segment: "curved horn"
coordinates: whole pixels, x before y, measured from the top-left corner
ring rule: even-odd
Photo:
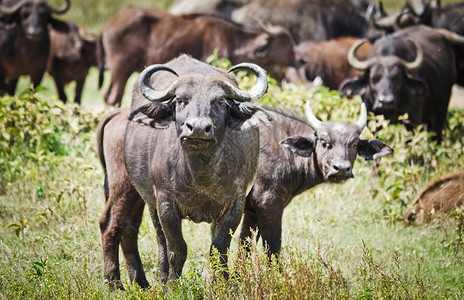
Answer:
[[[361,107],[361,115],[359,119],[356,123],[356,124],[360,131],[362,131],[366,125],[367,123],[367,111],[366,106],[364,102],[362,102]]]
[[[310,104],[310,100],[306,101],[305,110],[306,115],[308,123],[308,125],[309,125],[317,132],[322,125],[322,121],[318,120],[313,113]]]
[[[456,33],[443,28],[435,28],[437,29],[433,29],[443,35],[447,40],[453,44],[462,45],[464,45],[464,36],[462,36]]]
[[[244,91],[238,88],[227,82],[226,83],[229,88],[229,95],[232,99],[243,102],[249,101],[261,98],[266,92],[268,87],[268,83],[266,73],[262,68],[255,64],[251,63],[241,63],[234,66],[228,71],[229,73],[239,69],[244,69],[252,71],[256,76],[256,82],[254,86],[250,90]]]
[[[10,7],[6,6],[0,4],[0,12],[6,14],[12,14],[16,13],[16,12],[20,7],[29,2],[31,2],[31,0],[23,0],[13,5],[15,6]]]
[[[405,8],[401,10],[396,18],[395,22],[396,28],[402,28],[401,20],[403,16],[413,13],[409,8]]]
[[[52,12],[52,13],[59,14],[63,14],[69,10],[70,6],[70,0],[64,0],[67,2],[60,7],[58,8],[52,8],[50,5],[49,7]]]
[[[158,71],[167,71],[177,76],[178,78],[178,74],[175,71],[168,67],[164,65],[158,64],[154,64],[144,69],[140,75],[139,80],[140,90],[144,97],[150,101],[155,102],[161,102],[167,100],[171,98],[175,95],[174,92],[175,85],[177,84],[177,80],[167,89],[163,91],[156,91],[150,83],[150,79],[153,74]]]
[[[358,48],[368,40],[366,39],[361,39],[357,41],[356,41],[349,50],[347,55],[347,59],[350,65],[354,68],[358,70],[363,71],[367,69],[369,65],[367,60],[365,61],[361,61],[356,58],[356,53]]]
[[[422,65],[424,56],[423,55],[423,50],[421,46],[416,42],[412,40],[408,40],[409,42],[413,44],[416,49],[416,57],[414,61],[410,62],[402,61],[403,64],[408,71],[412,71],[416,70]]]
[[[407,2],[407,6],[411,8],[413,12],[416,16],[421,16],[425,14],[430,5],[430,0],[426,0],[425,4],[423,0],[408,0]]]

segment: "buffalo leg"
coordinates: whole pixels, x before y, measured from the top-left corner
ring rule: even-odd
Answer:
[[[111,289],[123,289],[123,286],[120,280],[120,270],[118,254],[121,238],[128,224],[134,209],[134,207],[140,199],[140,197],[133,186],[128,182],[119,186],[117,190],[115,190],[115,185],[109,187],[109,197],[106,203],[105,209],[100,219],[100,226],[102,241],[104,268],[104,274],[105,282],[109,283]]]
[[[257,210],[258,220],[258,229],[261,236],[264,248],[270,260],[274,254],[276,257],[279,253],[281,248],[282,224],[282,220],[283,208],[270,206],[271,207],[261,208]]]
[[[116,106],[121,106],[122,100],[124,94],[125,86],[131,74],[127,70],[123,70],[119,68],[115,68],[111,73],[111,82],[109,87],[105,95],[105,101],[107,105]]]
[[[58,94],[59,99],[64,103],[66,103],[67,99],[67,97],[65,93],[64,86],[65,84],[58,78],[54,78],[55,82],[55,84]]]
[[[85,77],[84,79],[80,79],[76,80],[75,92],[75,96],[74,101],[75,103],[80,105],[81,103],[81,99],[84,85],[85,81]]]
[[[149,209],[152,221],[156,231],[157,236],[158,252],[158,265],[160,272],[159,276],[162,283],[167,282],[169,274],[169,265],[167,248],[166,239],[163,231],[161,225],[156,208],[149,205]]]
[[[256,232],[258,222],[257,217],[255,212],[251,206],[248,200],[246,201],[243,220],[241,228],[240,237],[240,242],[242,246],[248,253],[250,249],[248,240],[252,238],[252,231]]]
[[[18,78],[10,80],[7,84],[7,86],[6,90],[7,94],[12,95],[16,94],[15,93],[18,81]]]
[[[223,275],[227,280],[229,276],[227,269],[228,258],[227,253],[232,237],[231,232],[235,232],[241,220],[243,209],[244,200],[239,198],[233,202],[234,204],[230,210],[224,214],[222,218],[213,222],[212,231],[212,237],[213,235],[212,243],[210,251],[211,255],[214,248],[219,252],[220,258],[220,262],[223,268]]]
[[[134,201],[135,203],[133,206],[132,212],[130,216],[130,222],[123,231],[120,243],[126,262],[126,268],[131,282],[136,282],[140,287],[145,288],[150,286],[146,278],[140,257],[138,247],[138,234],[142,219],[145,205],[144,201],[140,197]]]
[[[182,235],[181,218],[171,201],[163,201],[163,196],[157,197],[158,203],[157,209],[160,222],[166,239],[167,249],[167,254],[169,265],[169,273],[167,281],[175,280],[178,279],[181,274],[187,255],[187,245]]]

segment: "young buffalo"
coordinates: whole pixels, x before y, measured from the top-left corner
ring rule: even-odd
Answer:
[[[353,177],[352,168],[357,155],[361,156],[368,161],[393,153],[392,149],[379,140],[363,140],[359,138],[367,120],[367,112],[364,102],[361,107],[361,118],[354,124],[338,122],[322,122],[316,118],[312,112],[309,102],[306,102],[306,111],[308,124],[283,115],[278,113],[272,113],[273,120],[271,126],[260,126],[260,153],[257,179],[246,199],[244,219],[242,225],[240,237],[244,244],[256,229],[263,240],[263,244],[269,257],[273,254],[277,255],[281,249],[282,219],[283,210],[295,196],[320,184],[326,182],[339,183]]]

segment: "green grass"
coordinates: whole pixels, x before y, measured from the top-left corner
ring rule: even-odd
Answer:
[[[234,275],[230,282],[224,282],[208,262],[209,225],[183,221],[184,235],[189,247],[188,258],[182,277],[175,286],[163,289],[157,281],[157,249],[154,230],[149,218],[145,217],[141,227],[139,244],[143,263],[152,289],[143,291],[127,282],[127,274],[122,270],[123,278],[127,291],[122,294],[109,292],[103,282],[103,268],[98,220],[103,208],[103,175],[95,150],[95,126],[106,110],[99,112],[88,108],[101,93],[92,88],[92,80],[98,76],[93,71],[86,92],[96,98],[84,100],[85,109],[72,104],[64,105],[50,94],[53,84],[35,94],[25,92],[19,97],[0,97],[0,127],[4,140],[0,140],[0,299],[154,298],[233,298],[265,298],[292,299],[296,298],[339,299],[459,299],[464,297],[464,276],[462,236],[457,229],[459,220],[446,216],[435,219],[431,224],[420,226],[406,224],[402,217],[405,210],[430,179],[463,168],[464,110],[450,109],[448,127],[444,132],[444,143],[438,147],[425,131],[407,132],[402,125],[389,125],[380,117],[370,116],[369,127],[362,135],[371,139],[374,128],[381,128],[375,134],[395,149],[394,155],[383,158],[378,165],[358,159],[355,166],[355,178],[339,185],[321,185],[295,198],[284,213],[282,258],[279,265],[266,263],[261,245],[257,246],[248,260],[238,250],[236,232],[231,247],[230,267]],[[306,99],[311,99],[314,111],[323,120],[355,121],[358,117],[360,98],[349,101],[340,97],[338,93],[321,88],[315,92],[298,87],[279,88],[271,81],[269,92],[262,100],[263,104],[301,110]],[[243,88],[252,84],[252,80],[239,73]]]
[[[224,282],[209,263],[209,225],[183,221],[183,231],[189,250],[182,278],[171,288],[163,288],[157,281],[157,248],[154,230],[149,217],[144,217],[140,232],[139,246],[147,277],[153,288],[144,291],[130,284],[121,259],[125,293],[111,293],[103,283],[102,253],[98,221],[104,205],[102,169],[96,155],[96,124],[107,110],[103,103],[103,94],[108,84],[108,75],[102,90],[97,90],[97,70],[92,68],[84,90],[83,107],[70,104],[63,105],[57,98],[53,81],[47,76],[35,95],[27,91],[28,79],[21,80],[17,96],[0,98],[0,299],[219,299],[270,299],[463,299],[464,295],[463,237],[457,228],[463,221],[451,216],[441,216],[425,226],[409,225],[402,219],[403,212],[432,178],[464,168],[464,110],[451,109],[442,145],[435,145],[424,131],[408,132],[400,125],[389,125],[380,117],[370,116],[368,128],[362,133],[365,138],[376,136],[395,148],[395,153],[382,159],[378,165],[358,159],[354,171],[356,177],[340,185],[321,185],[295,198],[284,212],[283,245],[280,264],[267,264],[260,243],[247,260],[238,249],[236,232],[231,247],[230,267],[234,276],[229,282]],[[281,89],[272,83],[261,104],[302,110],[305,99],[310,99],[316,115],[323,120],[355,121],[359,114],[360,98],[349,101],[323,88],[311,92],[298,86]],[[91,32],[97,32],[110,16],[123,5],[120,1],[89,2],[85,0],[74,4],[67,16],[83,23]],[[129,105],[134,76],[127,85],[123,105]],[[162,7],[168,2],[140,1],[133,4]],[[248,87],[253,81],[239,73],[241,86]],[[72,96],[72,86],[68,86],[67,93]]]

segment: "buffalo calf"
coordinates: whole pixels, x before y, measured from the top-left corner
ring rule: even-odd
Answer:
[[[74,102],[80,105],[83,87],[90,67],[97,65],[96,46],[96,37],[85,32],[82,27],[70,21],[65,21],[59,30],[52,28],[50,30],[50,36],[51,44],[49,58],[47,66],[47,71],[54,79],[60,101],[66,102],[67,98],[64,89],[65,85],[70,82],[75,81],[75,93]]]
[[[240,236],[242,243],[246,243],[247,239],[251,237],[253,231],[257,230],[269,257],[278,254],[281,248],[282,220],[282,215],[285,208],[295,196],[324,182],[339,183],[353,177],[353,165],[357,155],[367,160],[375,159],[393,153],[392,149],[379,140],[363,140],[359,138],[367,120],[367,112],[364,104],[362,104],[361,116],[355,124],[351,124],[339,122],[322,122],[317,119],[312,112],[308,101],[306,107],[307,123],[273,112],[272,126],[260,126],[260,153],[257,179],[246,199],[244,218]]]

